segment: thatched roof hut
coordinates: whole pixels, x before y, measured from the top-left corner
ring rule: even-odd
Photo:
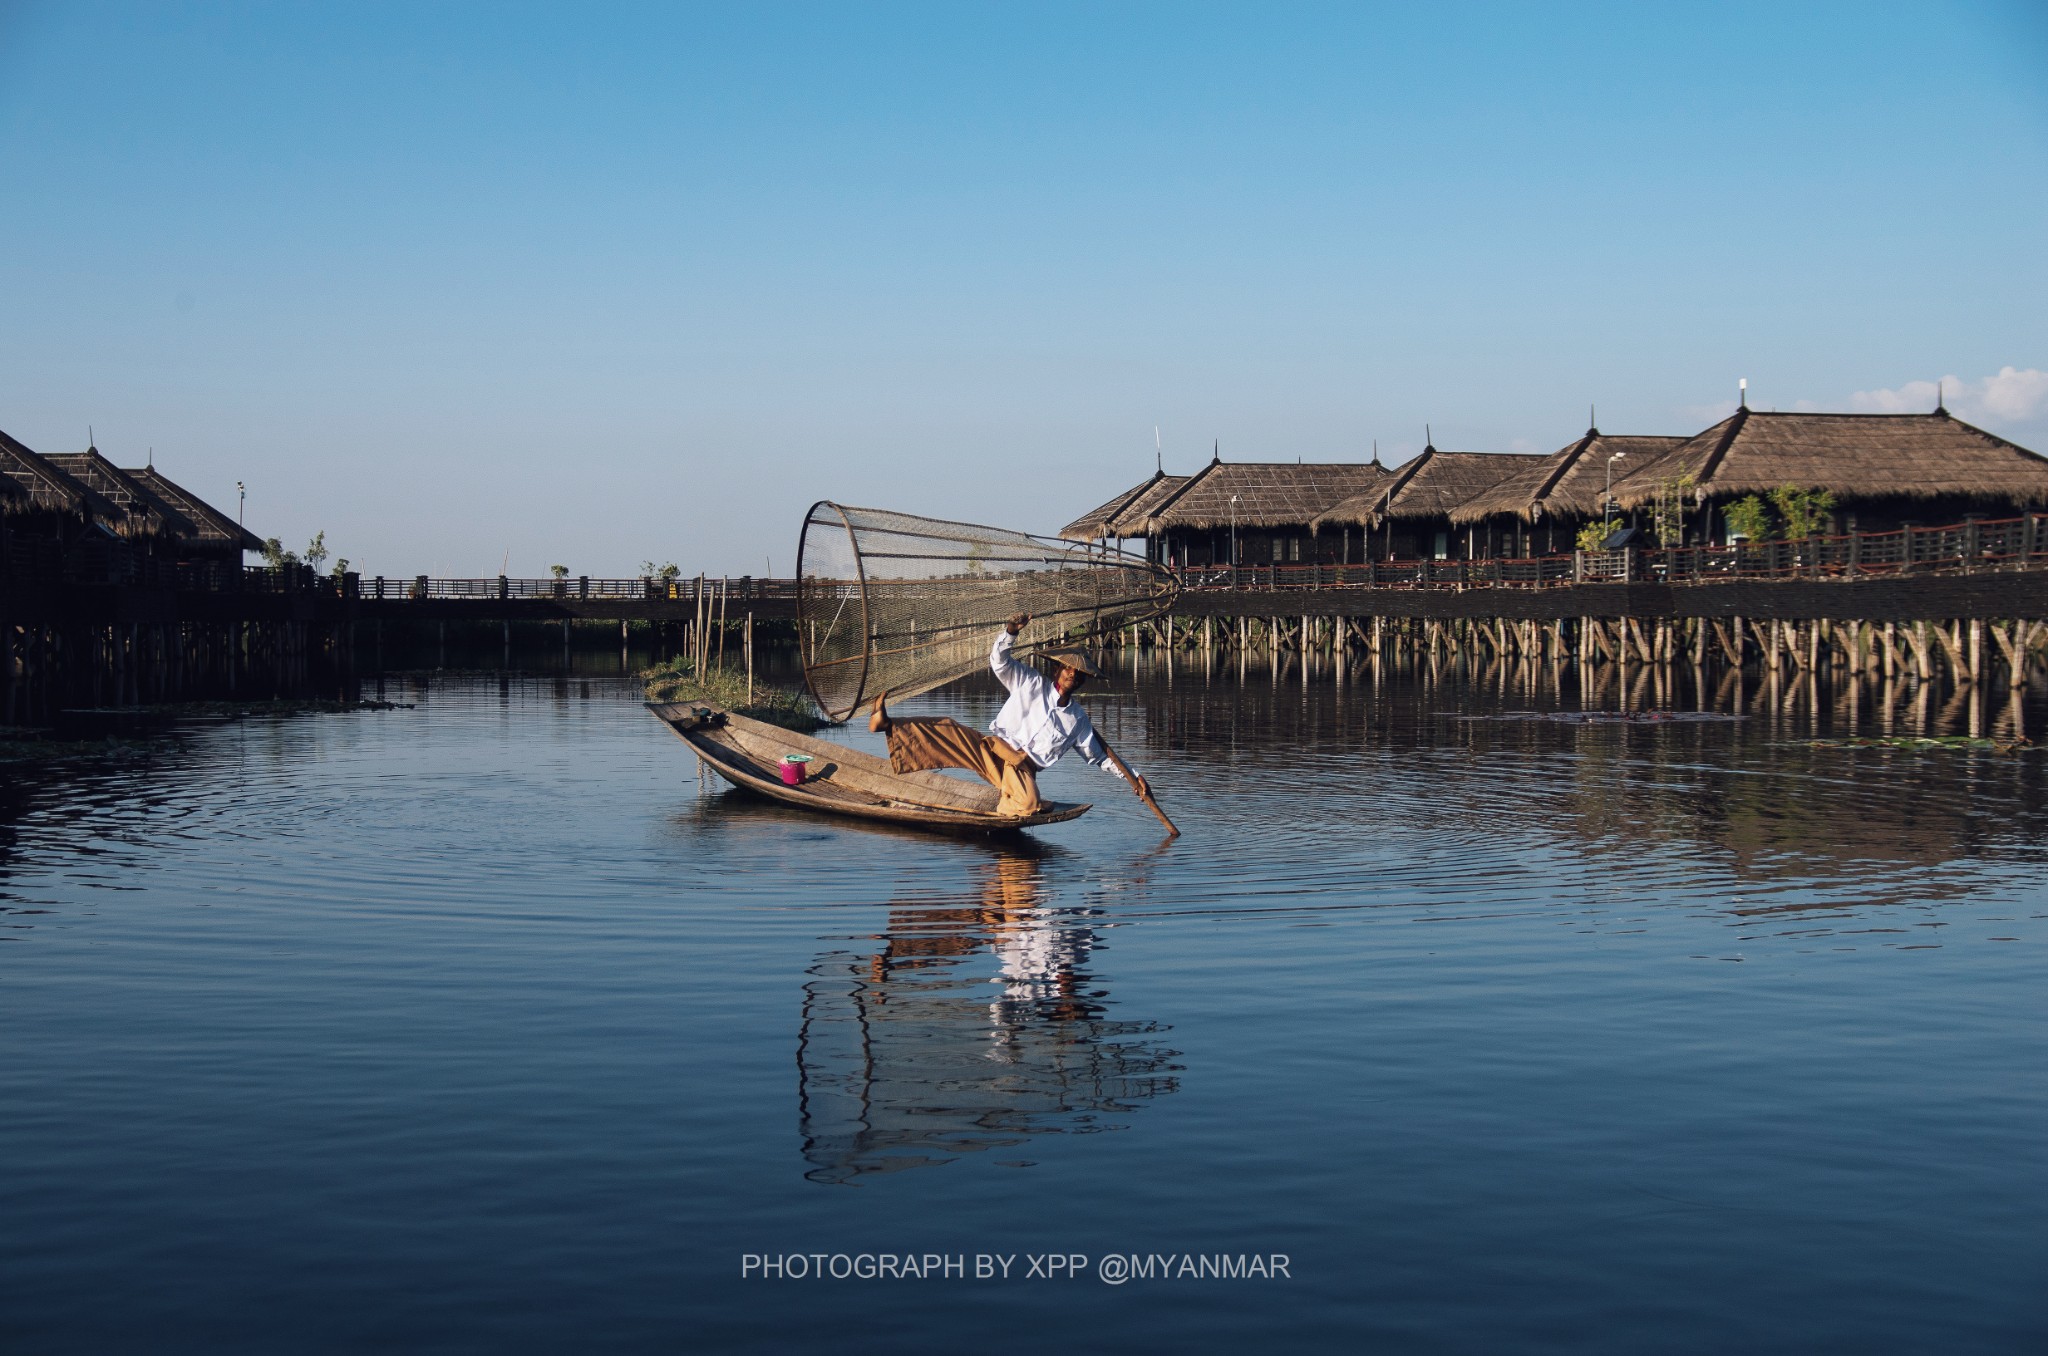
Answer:
[[[153,538],[173,547],[181,557],[232,557],[238,565],[241,552],[262,550],[262,541],[221,512],[151,468],[127,469],[116,467],[93,447],[82,453],[39,454],[0,431],[0,514],[44,514],[53,529],[38,534],[70,538],[77,529],[99,541],[114,535],[143,542]]]
[[[243,551],[260,552],[264,545],[262,540],[222,512],[150,467],[126,469],[123,474],[168,510],[177,514],[195,527],[196,535],[193,539],[198,545]]]
[[[1985,507],[2021,509],[2048,504],[2048,458],[1956,419],[1942,408],[1926,415],[1781,413],[1742,409],[1660,458],[1616,479],[1614,496],[1623,509],[1638,508],[1655,500],[1659,484],[1688,475],[1699,502],[1767,493],[1782,486],[1829,491],[1840,501],[1879,499],[1962,500]]]
[[[1134,520],[1139,530],[1119,532],[1117,526],[1132,510],[1155,504],[1187,481],[1187,476],[1172,476],[1158,470],[1152,477],[1083,515],[1061,529],[1058,535],[1063,539],[1086,542],[1113,537],[1142,535],[1142,515]]]
[[[1374,527],[1388,520],[1446,517],[1454,509],[1539,460],[1528,454],[1444,452],[1431,445],[1393,473],[1387,483],[1349,497],[1309,521],[1311,532],[1334,526]]]
[[[118,511],[118,520],[109,520],[101,510],[95,514],[112,529],[125,535],[155,534],[177,538],[197,538],[198,527],[160,501],[96,450],[94,446],[81,453],[42,454],[43,461],[83,486]]]
[[[1187,476],[1162,475],[1130,501],[1109,523],[1110,534],[1119,537],[1146,536],[1146,525],[1155,509],[1178,493],[1191,477]]]
[[[1144,512],[1144,525],[1147,536],[1175,529],[1207,531],[1235,525],[1242,529],[1302,528],[1321,513],[1343,500],[1372,490],[1391,479],[1391,473],[1378,463],[1224,463],[1218,458]],[[1127,512],[1121,522],[1136,517]]]
[[[15,492],[4,500],[10,511],[38,510],[83,518],[93,513],[97,503],[118,518],[119,511],[11,436],[0,431],[0,474]]]
[[[1460,526],[1474,525],[1496,517],[1513,517],[1532,524],[1551,518],[1593,517],[1601,514],[1610,460],[1614,460],[1614,483],[1617,495],[1626,477],[1640,472],[1647,465],[1659,462],[1688,440],[1682,437],[1604,435],[1594,426],[1585,435],[1548,456],[1531,459],[1508,476],[1449,510],[1450,521]]]

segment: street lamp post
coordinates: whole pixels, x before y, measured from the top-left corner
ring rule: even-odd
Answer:
[[[1611,521],[1615,506],[1612,496],[1612,469],[1613,463],[1625,457],[1625,451],[1619,451],[1606,459],[1606,488],[1603,500],[1603,523]]]

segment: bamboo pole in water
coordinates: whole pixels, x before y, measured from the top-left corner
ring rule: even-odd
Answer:
[[[722,674],[727,619],[727,604],[729,593],[729,578],[722,578],[718,593],[719,607],[717,638],[717,667]]]

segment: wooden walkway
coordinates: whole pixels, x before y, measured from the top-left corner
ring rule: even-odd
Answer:
[[[357,578],[338,587],[347,593],[353,616],[363,620],[539,620],[694,621],[700,614],[700,604],[722,610],[733,625],[750,613],[758,620],[793,620],[796,615],[796,580],[705,576],[675,579],[606,579],[583,576],[561,579],[476,578],[440,579],[418,576]]]
[[[1984,638],[2013,651],[2015,678],[2029,671],[2024,655],[2048,636],[2048,514],[2018,519],[1745,546],[1585,553],[1534,560],[1424,561],[1180,570],[1183,591],[1171,617],[1128,633],[1127,643],[1175,646],[1322,645],[1340,651],[1365,639],[1438,648],[1491,643],[1509,653],[1578,654],[1651,629],[1653,652],[1708,654],[1710,638],[1732,635],[1736,662],[1747,656],[1741,637],[1767,635],[1770,655],[1793,633],[1810,650],[1838,633],[1856,650],[1878,632],[1969,653],[1956,672],[1974,678]],[[66,703],[137,702],[345,681],[354,668],[358,623],[449,622],[499,621],[509,654],[512,622],[554,622],[567,645],[573,622],[681,623],[699,635],[796,618],[796,580],[752,577],[469,579],[321,576],[304,567],[245,570],[216,566],[152,565],[149,577],[81,577],[79,562],[18,559],[13,553],[0,563],[0,725],[37,718]]]

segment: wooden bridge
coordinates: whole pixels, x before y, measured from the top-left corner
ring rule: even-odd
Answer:
[[[1820,617],[2048,616],[2048,514],[2008,520],[1727,546],[1616,550],[1524,559],[1386,561],[1348,564],[1176,568],[1184,593],[1175,613],[1190,616],[1265,616],[1275,610],[1349,616],[1657,616],[1738,615]],[[795,579],[699,576],[687,578],[550,578],[310,577],[300,587],[331,593],[358,620],[696,620],[708,607],[734,623],[749,612],[761,621],[796,617]],[[250,571],[260,588],[274,587],[275,571]]]
[[[751,577],[721,577],[604,579],[585,576],[543,579],[493,578],[406,578],[345,576],[328,584],[348,604],[352,616],[364,620],[545,620],[691,621],[706,608],[723,613],[732,624],[751,612],[759,620],[795,619],[797,581]]]
[[[1737,664],[1793,644],[1812,654],[1842,630],[1858,653],[1874,627],[1923,653],[1950,653],[1958,678],[1975,680],[1986,633],[2001,647],[2016,682],[2028,672],[2027,654],[2048,636],[2048,514],[2017,519],[1726,547],[1620,550],[1521,560],[1440,560],[1185,569],[1173,617],[1128,634],[1129,644],[1307,646],[1493,646],[1498,653],[1690,653],[1703,663],[1715,644]],[[65,705],[146,702],[348,683],[362,622],[502,622],[509,653],[512,622],[552,622],[568,632],[577,621],[673,624],[716,629],[796,618],[796,580],[752,577],[465,579],[314,574],[313,570],[151,565],[147,576],[87,571],[77,560],[0,560],[0,725],[38,719]]]

